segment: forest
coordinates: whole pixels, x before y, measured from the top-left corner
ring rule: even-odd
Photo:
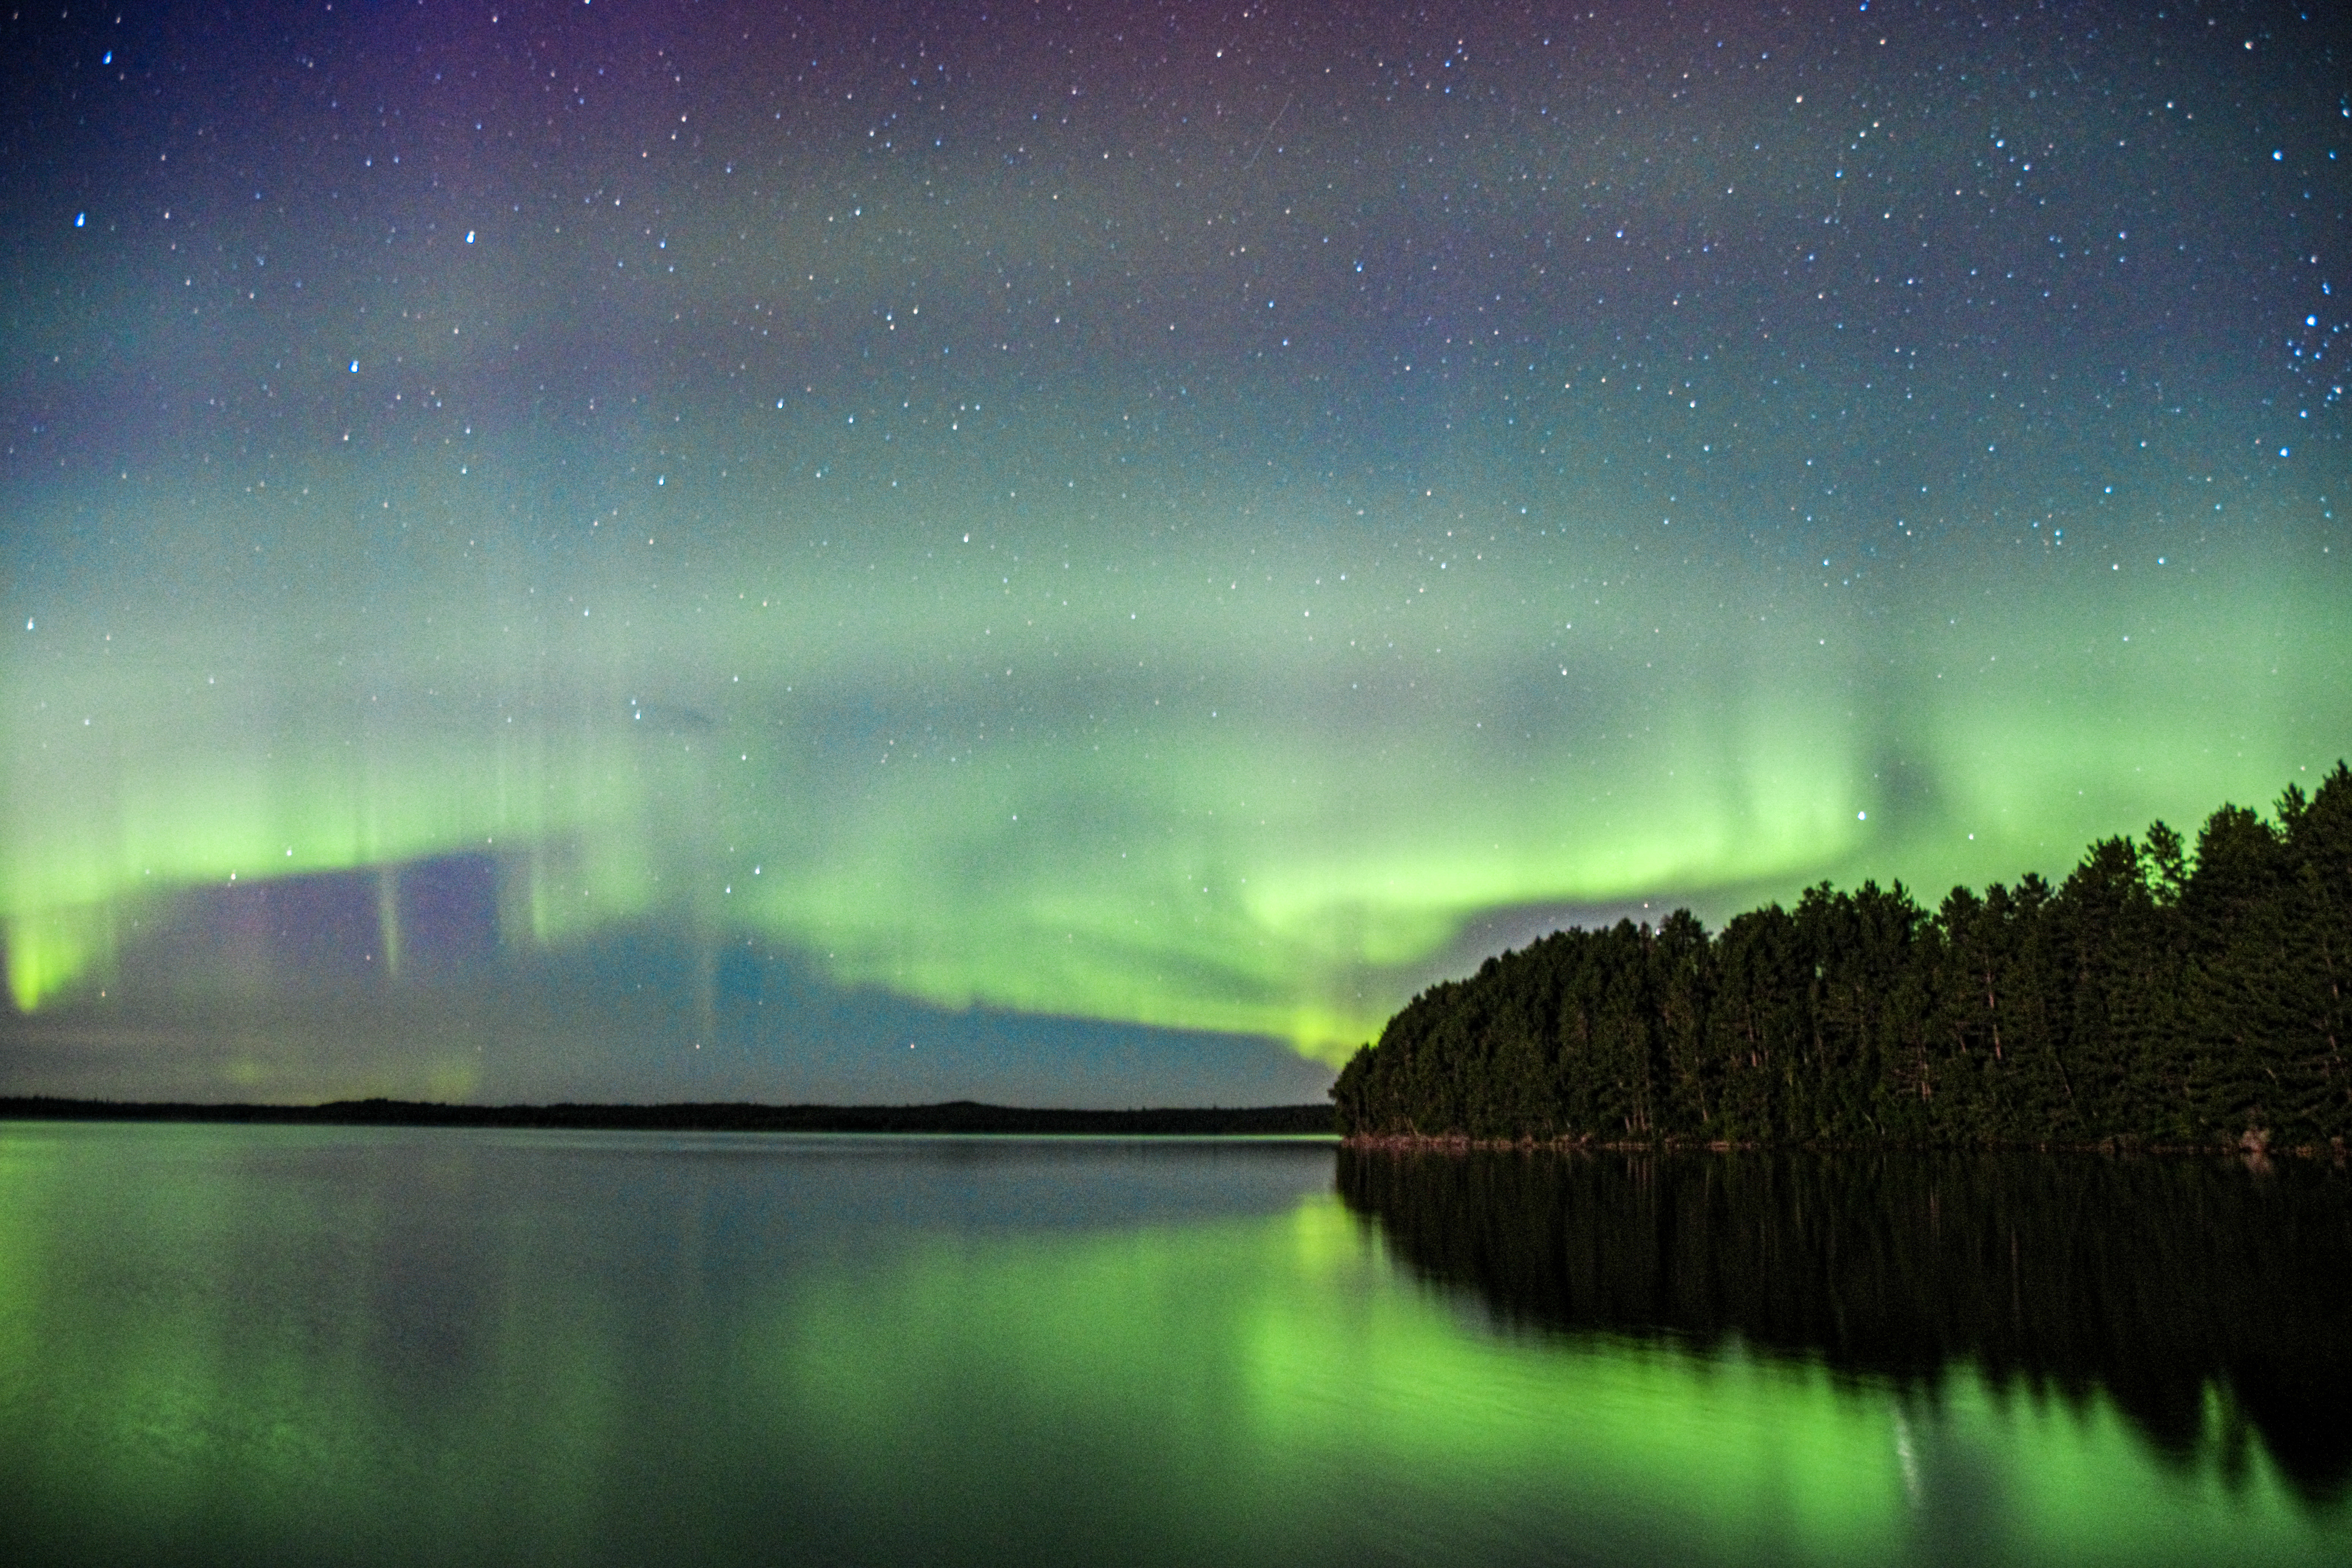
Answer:
[[[2167,825],[2094,844],[2059,887],[2033,874],[1977,892],[1956,887],[1931,913],[1897,885],[1809,889],[1791,910],[1776,904],[1738,915],[1712,936],[1685,910],[1658,924],[1560,931],[1419,994],[1346,1065],[1332,1089],[1339,1131],[1352,1140],[1611,1144],[2210,1147],[2341,1152],[2352,1131],[2352,1079],[2343,1054],[2352,1022],[2352,775],[2341,761],[2310,796],[2290,784],[2271,819],[2235,805],[2213,812],[2191,848]]]

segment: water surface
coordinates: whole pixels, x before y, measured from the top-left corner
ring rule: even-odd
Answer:
[[[1932,1163],[1365,1160],[1315,1142],[855,1138],[0,1123],[0,1560],[593,1563],[2344,1561],[2344,1447],[2311,1413],[2342,1411],[2347,1184],[2332,1172],[2194,1164]]]

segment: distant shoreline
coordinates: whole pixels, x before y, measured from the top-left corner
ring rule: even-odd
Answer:
[[[41,1097],[0,1097],[0,1121],[194,1122],[352,1126],[468,1127],[601,1131],[1204,1136],[1337,1135],[1329,1104],[1228,1108],[1163,1108],[1118,1110],[1007,1107],[962,1100],[927,1105],[887,1106],[772,1105],[749,1102],[681,1102],[646,1105],[574,1104],[481,1106],[373,1099],[310,1105],[107,1101]]]

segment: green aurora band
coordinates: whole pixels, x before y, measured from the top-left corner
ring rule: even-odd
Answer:
[[[2170,76],[2120,44],[2079,61],[2110,93],[2062,96],[2032,40],[1874,15],[1769,37],[1596,23],[1581,49],[1479,20],[1459,60],[1349,30],[1258,34],[1254,79],[1194,38],[1156,58],[1106,25],[1073,88],[1043,24],[1014,26],[984,68],[971,37],[907,34],[908,65],[851,35],[749,42],[687,27],[655,63],[604,9],[533,20],[533,68],[478,17],[429,40],[399,17],[289,22],[344,86],[270,67],[221,100],[43,100],[53,137],[7,196],[29,233],[14,256],[0,709],[0,897],[9,999],[21,1016],[93,1006],[202,889],[325,873],[382,873],[381,962],[399,969],[402,868],[459,854],[494,865],[498,942],[521,963],[654,928],[704,953],[758,941],[834,983],[931,1003],[1259,1036],[1335,1063],[1432,977],[1555,924],[1688,904],[1710,921],[1826,878],[1944,888],[2065,868],[2091,838],[2254,802],[2352,750],[2343,404],[2319,360],[2344,316],[2318,245],[2346,192],[2331,72],[2284,45],[2238,49],[2117,13],[2118,35],[2175,52]],[[94,21],[17,39],[50,63],[142,53]],[[582,132],[524,156],[542,78],[585,82],[551,120]],[[2259,88],[2289,132],[2179,113]],[[1918,87],[1948,59],[1992,71],[1984,101]],[[387,58],[480,68],[463,104]]]
[[[1493,496],[1459,497],[1455,536],[1417,517],[1422,549],[1338,532],[1329,495],[1286,497],[1277,518],[1177,523],[1134,500],[1017,504],[1011,487],[908,530],[871,500],[741,521],[650,580],[636,558],[680,524],[651,506],[596,524],[617,536],[554,580],[501,567],[499,531],[481,528],[458,573],[418,562],[413,588],[362,596],[313,590],[268,609],[174,626],[166,603],[62,606],[16,636],[5,886],[12,994],[27,1010],[103,978],[129,921],[181,888],[486,852],[499,861],[501,933],[534,945],[584,942],[615,922],[656,915],[718,943],[751,933],[817,955],[831,976],[932,1000],[1274,1035],[1334,1057],[1368,1037],[1475,920],[1510,908],[1685,898],[1714,914],[1822,877],[1900,879],[1923,889],[2064,866],[2089,837],[2228,798],[2262,799],[2352,731],[2340,574],[2275,574],[2208,550],[2203,565],[1989,560],[1959,584],[1903,584],[1860,610],[1825,582],[1790,586],[1626,539],[1633,528],[1538,499],[1508,535]],[[295,582],[345,571],[331,552],[283,568]],[[863,531],[887,545],[835,551]]]

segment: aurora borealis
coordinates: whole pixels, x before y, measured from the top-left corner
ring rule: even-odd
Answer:
[[[0,51],[6,376],[0,380],[0,893],[9,995],[0,1080],[11,1091],[296,1099],[359,1092],[634,1098],[700,1083],[764,1099],[1304,1099],[1421,984],[1554,925],[1687,903],[1709,921],[1825,878],[1944,888],[2067,868],[2090,838],[2252,802],[2352,751],[2344,380],[2351,110],[2343,26],[2321,8],[1961,5],[1473,7],[390,3],[16,14]]]

